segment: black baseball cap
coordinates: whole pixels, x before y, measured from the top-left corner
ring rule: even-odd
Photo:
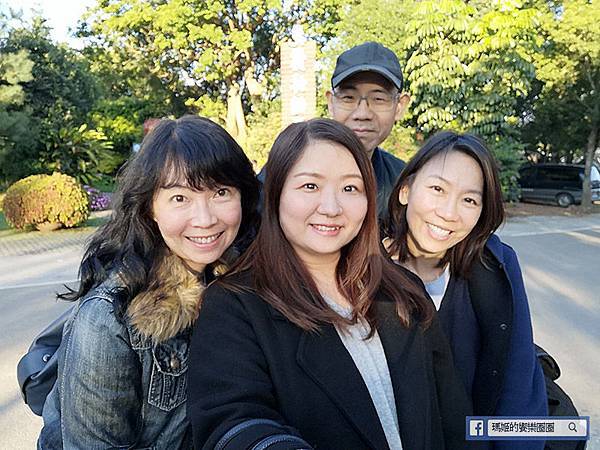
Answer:
[[[396,86],[398,90],[402,90],[403,78],[399,61],[394,52],[380,44],[375,42],[367,42],[354,47],[342,53],[337,59],[336,66],[331,80],[333,89],[337,86],[345,79],[359,72],[371,71],[382,75]]]

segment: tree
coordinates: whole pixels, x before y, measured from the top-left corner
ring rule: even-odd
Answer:
[[[0,170],[0,180],[6,176],[7,158],[12,152],[15,146],[30,144],[30,122],[28,113],[16,110],[23,104],[25,96],[22,84],[32,80],[32,73],[33,63],[29,57],[29,52],[24,49],[9,51],[6,47],[6,39],[9,33],[8,18],[0,12],[0,167],[5,168]]]
[[[246,123],[244,115],[251,110],[251,100],[247,87],[251,79],[266,87],[272,87],[279,64],[278,42],[290,36],[292,25],[297,22],[303,23],[314,38],[322,42],[331,38],[336,20],[339,0],[312,1],[242,0],[234,2],[214,0],[101,0],[90,13],[85,27],[93,45],[98,47],[119,49],[111,53],[111,57],[127,68],[141,67],[172,92],[175,99],[189,99],[186,106],[200,108],[205,115],[222,114],[226,110],[220,105],[227,105],[226,119],[228,128],[241,141],[245,139]]]
[[[600,145],[600,29],[600,3],[596,0],[565,0],[549,10],[546,23],[547,39],[544,54],[537,60],[538,70],[538,77],[544,84],[542,99],[549,105],[560,105],[558,112],[565,111],[569,113],[563,121],[568,126],[559,128],[577,146],[584,149],[585,171],[582,205],[586,210],[591,204],[590,175],[592,162]],[[550,127],[553,122],[545,122]],[[544,117],[535,118],[543,121]],[[569,134],[569,127],[574,130]]]
[[[364,0],[348,11],[340,25],[340,34],[345,46],[355,44],[357,40],[378,40],[393,49],[405,63],[404,68],[407,87],[413,99],[411,111],[407,115],[405,122],[425,137],[438,130],[448,128],[476,133],[484,138],[494,150],[502,170],[503,187],[507,193],[516,182],[516,174],[522,149],[518,141],[518,128],[522,113],[522,107],[529,93],[535,74],[532,56],[538,44],[536,29],[538,10],[517,0],[498,2],[467,2],[459,0],[388,1],[382,0]],[[366,17],[375,10],[375,27]]]
[[[34,17],[30,23],[21,22],[19,26],[12,28],[2,42],[2,51],[15,55],[29,55],[31,77],[20,83],[21,95],[19,104],[13,103],[8,114],[14,122],[19,115],[28,118],[26,134],[27,139],[12,140],[12,145],[5,150],[2,156],[1,175],[6,183],[30,174],[49,172],[59,169],[82,180],[94,178],[101,167],[110,167],[115,156],[110,151],[110,144],[100,131],[87,129],[88,115],[97,101],[98,93],[96,82],[86,62],[75,50],[52,42],[44,18]],[[82,163],[74,163],[74,159],[81,159]]]

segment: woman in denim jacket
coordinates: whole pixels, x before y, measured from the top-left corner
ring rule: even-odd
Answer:
[[[46,401],[43,411],[44,425],[38,443],[39,449],[175,449],[192,447],[191,432],[185,410],[189,345],[192,327],[197,317],[202,288],[244,247],[255,224],[258,187],[251,164],[241,149],[225,130],[207,119],[189,115],[177,120],[162,120],[144,140],[141,149],[126,166],[121,175],[110,221],[99,230],[89,244],[80,268],[80,289],[60,297],[78,301],[65,327],[59,355],[58,379]]]

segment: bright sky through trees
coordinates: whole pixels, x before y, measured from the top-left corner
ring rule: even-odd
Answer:
[[[23,10],[25,17],[31,17],[33,9],[42,13],[40,14],[48,20],[48,24],[52,29],[51,37],[60,42],[67,42],[70,46],[80,48],[81,44],[77,39],[72,37],[68,29],[75,30],[77,23],[86,8],[94,4],[96,0],[14,0],[9,2],[1,2],[5,8],[7,3],[13,8]]]

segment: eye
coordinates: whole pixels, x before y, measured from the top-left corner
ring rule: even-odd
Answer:
[[[386,103],[391,100],[390,99],[384,96],[380,95],[373,97],[373,101],[377,103]]]
[[[478,206],[479,204],[477,200],[473,198],[468,197],[464,199],[465,202],[469,204],[474,206]]]
[[[443,193],[444,191],[442,187],[438,185],[434,185],[430,186],[431,189],[438,193]]]
[[[343,189],[344,192],[358,192],[359,190],[359,188],[357,186],[353,185],[347,185],[349,186],[345,186]]]
[[[231,194],[231,190],[228,188],[220,188],[215,191],[215,197],[225,197]]]
[[[301,188],[308,190],[315,190],[318,188],[316,184],[312,183],[306,183],[302,185]]]
[[[173,195],[170,199],[172,202],[179,203],[183,203],[186,199],[186,197],[180,194],[175,194],[177,195]]]
[[[350,92],[340,92],[337,96],[341,101],[350,103],[355,101],[357,97],[356,95]]]

